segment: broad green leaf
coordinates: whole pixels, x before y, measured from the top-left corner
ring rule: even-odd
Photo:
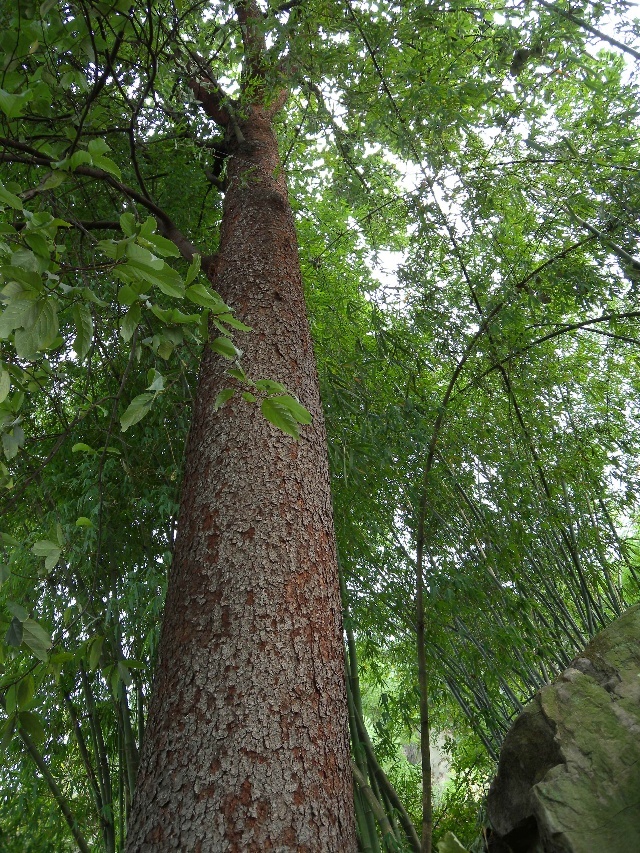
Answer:
[[[35,684],[33,675],[29,673],[21,679],[17,687],[17,706],[21,709],[26,709],[30,703],[34,696],[35,690]]]
[[[9,461],[15,458],[19,451],[20,445],[12,431],[11,433],[3,433],[1,438],[2,442],[4,456]]]
[[[0,752],[6,750],[10,744],[14,734],[17,723],[17,719],[15,715],[10,715],[5,721],[2,727],[1,732],[2,736],[0,740]]]
[[[76,527],[92,527],[94,526],[92,522],[89,518],[82,516],[77,518],[75,523]]]
[[[93,335],[93,322],[90,307],[84,303],[76,303],[73,307],[72,314],[76,330],[76,337],[73,344],[73,348],[77,355],[80,361],[84,360],[90,348]]]
[[[193,314],[186,315],[178,309],[162,309],[155,305],[151,305],[151,310],[154,314],[162,322],[168,325],[175,324],[195,324],[199,322],[201,316]]]
[[[51,247],[50,245],[42,234],[36,233],[31,233],[27,232],[24,237],[25,241],[34,252],[37,255],[44,258],[49,259],[51,252]]]
[[[6,602],[6,606],[10,613],[21,622],[25,622],[29,615],[26,609],[20,605],[11,601]]]
[[[87,148],[89,153],[93,156],[96,155],[103,155],[110,151],[110,148],[108,144],[104,139],[100,138],[96,138],[89,141]]]
[[[311,415],[307,409],[298,402],[295,398],[290,395],[280,395],[272,397],[272,401],[288,409],[294,418],[298,423],[307,425],[312,423],[312,419]]]
[[[176,298],[182,298],[185,292],[184,285],[179,274],[165,263],[159,259],[146,262],[131,259],[118,270],[139,278],[156,287],[166,295]],[[146,251],[141,247],[136,247],[142,251]],[[157,270],[158,261],[161,266]]]
[[[159,234],[151,234],[145,238],[156,252],[162,256],[180,257],[180,252],[174,243]]]
[[[51,297],[49,298],[39,300],[35,303],[31,303],[32,307],[29,313],[24,315],[22,328],[16,328],[14,336],[15,346],[19,357],[29,360],[33,360],[39,351],[48,350],[55,342],[58,334],[57,301]]]
[[[150,391],[160,391],[164,390],[164,378],[156,369],[151,369],[148,374],[147,379],[150,383],[146,390]]]
[[[48,572],[52,571],[59,561],[62,551],[61,546],[48,540],[43,540],[34,544],[31,550],[37,556],[41,556],[45,557],[45,570]]]
[[[198,283],[187,288],[184,295],[191,301],[203,307],[208,308],[214,313],[219,314],[225,314],[229,312],[229,308],[224,302],[219,295],[202,284]]]
[[[18,649],[22,643],[23,637],[23,622],[16,617],[15,616],[12,620],[5,636],[5,643],[10,646]]]
[[[228,375],[232,377],[245,384],[248,384],[248,379],[244,371],[241,367],[233,367],[235,368],[230,368],[227,372]]]
[[[256,380],[254,383],[256,389],[269,394],[285,394],[287,389],[283,384],[272,380]]]
[[[128,236],[134,236],[137,232],[136,221],[134,215],[127,211],[120,216],[120,225],[124,234]]]
[[[220,391],[217,395],[214,404],[214,411],[218,411],[226,402],[234,396],[235,390],[231,388],[227,388]]]
[[[59,171],[53,171],[46,176],[38,187],[38,191],[42,192],[55,189],[68,179],[68,176]]]
[[[23,624],[23,641],[31,650],[36,657],[45,662],[48,658],[47,651],[52,645],[51,638],[45,629],[34,620],[29,618]]]
[[[5,205],[17,210],[23,210],[23,203],[20,198],[6,189],[2,183],[0,183],[0,205]]]
[[[10,375],[8,371],[0,367],[0,403],[4,402],[7,397],[9,393],[11,384],[10,379]]]
[[[109,158],[101,155],[93,155],[92,157],[93,165],[101,169],[114,177],[120,181],[122,177],[120,169],[116,163]]]
[[[156,395],[155,393],[146,392],[139,395],[133,399],[126,410],[120,418],[121,426],[121,431],[124,432],[132,426],[144,418],[149,411]]]
[[[130,341],[141,319],[141,308],[138,302],[129,308],[120,323],[120,334],[124,341],[126,342]]]
[[[89,648],[89,668],[92,672],[95,671],[99,664],[105,637],[98,635],[92,639]]]
[[[21,711],[18,715],[18,725],[23,730],[38,744],[44,743],[46,737],[46,733],[42,723],[40,717],[37,713],[30,711]],[[46,655],[42,659],[46,660]]]
[[[191,284],[198,274],[200,270],[201,266],[201,256],[197,253],[193,258],[193,259],[188,269],[185,279],[185,283],[187,286]]]
[[[32,545],[31,551],[37,556],[49,556],[57,552],[59,557],[60,549],[58,544],[48,540],[41,540]]]
[[[241,356],[241,351],[237,349],[231,340],[227,337],[220,336],[211,341],[209,345],[212,350],[220,354],[227,359],[234,360]]]
[[[20,94],[12,94],[0,88],[0,110],[10,119],[19,117],[28,103],[33,98],[33,93],[29,90]]]
[[[0,587],[8,580],[11,575],[11,572],[9,566],[3,563],[0,563]]]
[[[94,455],[98,452],[92,448],[88,445],[84,443],[75,443],[71,449],[72,453],[81,452],[86,452]]]
[[[224,313],[226,314],[219,315],[216,319],[221,322],[238,330],[247,332],[252,331],[252,328],[238,320],[230,313]]]
[[[131,676],[129,670],[127,666],[123,661],[119,661],[117,665],[118,674],[120,679],[126,686],[130,686],[132,682]]]
[[[148,240],[157,230],[157,221],[155,217],[150,215],[144,221],[140,226],[139,233],[139,237]]]
[[[5,699],[6,710],[7,714],[11,715],[15,713],[18,707],[18,686],[15,684],[11,684],[6,692]]]
[[[298,425],[289,408],[281,405],[272,398],[266,398],[261,405],[261,410],[264,417],[281,431],[291,436],[297,440],[299,437]]]

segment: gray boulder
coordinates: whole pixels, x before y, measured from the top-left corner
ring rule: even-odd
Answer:
[[[491,849],[525,853],[640,853],[640,605],[636,605],[594,638],[555,683],[540,690],[514,723],[502,746],[497,775],[488,794],[487,811],[494,833]]]

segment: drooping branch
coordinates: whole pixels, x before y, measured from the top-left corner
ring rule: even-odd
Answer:
[[[562,17],[584,30],[594,35],[598,38],[623,51],[637,59],[640,59],[640,52],[591,25],[571,12],[561,9],[555,5],[544,0],[538,0],[541,6],[549,11]]]
[[[103,181],[124,196],[138,203],[157,218],[161,234],[173,242],[186,260],[192,261],[196,254],[204,255],[178,228],[169,215],[152,200],[139,191],[119,180],[109,173],[97,167],[86,165],[81,165],[74,168],[74,173],[80,175]],[[44,166],[54,169],[55,159],[19,141],[0,137],[0,145],[5,146],[5,153],[0,154],[0,161],[7,162],[19,162],[34,166]],[[202,263],[203,270],[208,270],[213,260],[212,256],[203,256]],[[13,150],[23,152],[23,154],[12,154]]]

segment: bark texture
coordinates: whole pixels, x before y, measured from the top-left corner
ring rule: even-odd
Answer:
[[[303,296],[295,230],[269,112],[256,106],[242,122],[243,145],[236,145],[229,160],[216,288],[253,331],[235,339],[244,352],[243,365],[249,376],[281,380],[314,415],[298,443],[269,424],[254,406],[234,397],[217,413],[212,409],[219,390],[234,384],[225,374],[228,363],[207,349],[203,358],[187,454],[177,540],[167,596],[158,667],[128,835],[127,851],[210,853],[225,851],[310,851],[344,853],[356,850],[348,737],[340,602],[324,427],[315,364]]]

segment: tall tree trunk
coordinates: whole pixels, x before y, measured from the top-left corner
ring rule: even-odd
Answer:
[[[297,443],[267,422],[254,407],[236,396],[216,413],[213,405],[220,390],[234,384],[225,373],[229,363],[208,349],[204,353],[188,446],[174,562],[170,574],[157,672],[127,840],[127,851],[317,851],[343,853],[356,849],[349,750],[339,587],[331,507],[325,435],[316,370],[303,296],[295,230],[269,110],[254,105],[240,122],[244,144],[233,138],[215,287],[253,331],[238,337],[244,368],[251,377],[281,380],[314,416]]]

